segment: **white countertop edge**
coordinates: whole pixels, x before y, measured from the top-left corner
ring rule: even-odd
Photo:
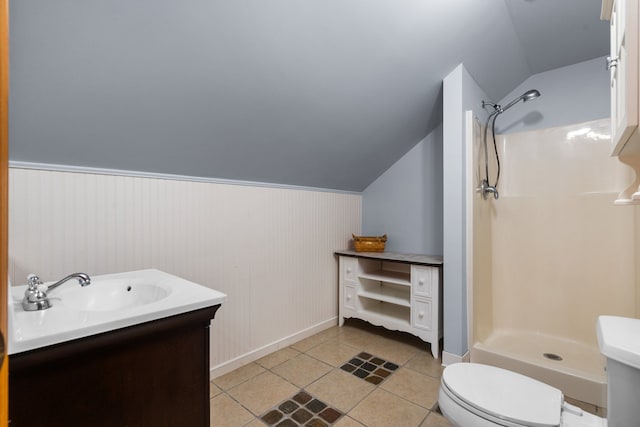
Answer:
[[[92,336],[178,315],[224,303],[227,296],[220,292],[159,270],[150,269],[123,273],[119,273],[96,276],[96,279],[109,279],[130,274],[132,275],[149,274],[153,276],[161,276],[166,280],[179,280],[183,285],[197,286],[191,289],[196,292],[195,301],[179,301],[177,305],[168,307],[162,307],[166,302],[159,302],[160,308],[153,306],[159,303],[150,304],[141,308],[141,312],[137,314],[132,313],[136,308],[131,309],[127,311],[114,313],[115,317],[121,317],[111,321],[92,324],[77,328],[34,338],[16,339],[13,333],[13,315],[14,307],[20,303],[15,294],[23,292],[25,285],[10,287],[8,300],[9,324],[8,354],[13,355],[44,347]],[[211,294],[203,299],[203,294]]]

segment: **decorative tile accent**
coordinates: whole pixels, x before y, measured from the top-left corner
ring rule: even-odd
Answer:
[[[299,406],[294,402],[290,400],[289,400],[281,404],[278,408],[285,414],[289,414],[296,410]]]
[[[280,411],[276,410],[272,410],[265,414],[262,418],[267,424],[272,425],[276,423],[282,419],[283,415]]]
[[[365,352],[361,352],[356,356],[340,367],[344,371],[350,373],[375,385],[377,385],[381,383],[398,368],[397,364],[388,361]]]
[[[307,424],[306,423],[306,427],[327,427],[328,425],[328,424],[319,419],[316,418],[312,420]]]
[[[381,382],[385,379],[374,375],[372,375],[365,378],[364,379],[369,382],[375,385],[377,385],[381,383]]]
[[[276,407],[268,411],[260,417],[263,422],[270,426],[283,427],[297,427],[301,426],[310,427],[329,427],[339,420],[344,414],[338,410],[330,406],[318,399],[303,390],[301,390],[291,398],[281,403]]]
[[[293,397],[293,400],[297,402],[302,405],[308,403],[311,399],[312,401],[313,397],[307,393],[303,391],[301,391]]]
[[[313,414],[307,410],[303,408],[299,408],[296,412],[292,414],[291,418],[295,421],[301,424],[302,424],[309,420],[313,417]]]
[[[328,407],[319,414],[320,417],[329,423],[333,423],[339,419],[342,415],[342,413],[332,408]]]

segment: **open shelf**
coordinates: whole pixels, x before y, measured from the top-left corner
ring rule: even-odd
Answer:
[[[370,316],[374,316],[383,322],[397,322],[410,326],[410,308],[408,307],[387,303],[377,300],[362,298],[360,302],[364,310],[366,310]]]
[[[362,278],[371,280],[380,281],[406,286],[411,286],[410,274],[408,273],[394,271],[382,270],[378,270],[373,272],[364,272],[359,274],[359,277]]]
[[[366,279],[361,282],[361,286],[357,292],[358,296],[381,301],[406,307],[411,307],[411,299],[410,288],[406,286],[387,282],[383,283]]]

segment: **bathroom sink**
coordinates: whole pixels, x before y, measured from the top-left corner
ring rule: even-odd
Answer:
[[[227,297],[223,293],[155,269],[150,269],[91,277],[91,284],[83,287],[73,282],[66,283],[61,287],[47,293],[52,305],[49,309],[34,311],[24,311],[21,302],[27,285],[9,286],[8,310],[9,338],[9,354],[14,354],[68,341],[86,337],[168,317],[223,303]]]
[[[106,280],[98,281],[94,280],[91,285],[82,287],[78,286],[68,287],[57,292],[61,304],[71,309],[89,311],[107,311],[124,309],[149,304],[166,298],[169,294],[169,290],[161,286],[141,280]]]

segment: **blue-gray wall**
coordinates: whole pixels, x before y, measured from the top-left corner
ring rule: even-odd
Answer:
[[[388,234],[386,250],[394,252],[442,255],[442,200],[443,196],[442,177],[442,127],[440,125],[390,168],[365,189],[363,193],[363,235],[377,235]]]
[[[535,100],[522,104],[518,104],[500,115],[496,123],[496,128],[499,133],[511,133],[544,128],[559,126],[610,117],[610,96],[609,73],[605,68],[605,56],[591,60],[533,75],[518,86],[498,103],[504,105],[531,89],[536,89],[540,91],[542,96]]]
[[[443,205],[444,219],[443,223],[444,231],[443,251],[444,257],[444,282],[443,301],[444,351],[453,355],[462,356],[468,351],[467,327],[466,270],[466,190],[466,168],[465,129],[464,112],[470,109],[474,110],[474,114],[483,122],[487,117],[481,107],[482,99],[488,99],[485,93],[461,63],[444,79],[443,106],[443,174],[444,194]]]
[[[431,134],[369,186],[363,193],[363,233],[370,234],[388,233],[390,240],[387,248],[392,251],[433,253],[430,249],[441,245],[444,258],[444,351],[453,355],[463,356],[468,350],[466,278],[467,272],[465,221],[466,211],[465,129],[464,112],[471,109],[476,117],[484,123],[490,110],[482,110],[482,101],[491,99],[461,63],[444,79],[443,94],[443,127]],[[610,116],[608,75],[603,66],[603,57],[537,74],[524,81],[500,102],[504,104],[532,88],[540,90],[543,96],[531,102],[517,105],[500,116],[497,125],[501,132],[512,132],[563,125],[602,118]],[[442,174],[442,193],[438,194],[431,181],[438,173]],[[426,156],[441,156],[443,164],[442,172],[433,165],[433,159]],[[436,152],[439,131],[442,139],[442,152]],[[441,221],[442,241],[438,240],[438,217]],[[440,196],[442,214],[438,216],[437,200]],[[419,198],[433,205],[420,207]]]

